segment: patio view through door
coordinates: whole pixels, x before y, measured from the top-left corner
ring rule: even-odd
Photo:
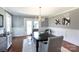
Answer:
[[[39,21],[35,20],[29,20],[25,19],[24,23],[25,21],[25,31],[26,35],[30,35],[33,34],[33,31],[38,31],[39,29]],[[38,33],[34,33],[36,34]],[[36,36],[37,35],[35,35],[35,36]]]
[[[32,27],[32,21],[31,20],[27,20],[26,23],[26,31],[27,35],[31,35],[32,33],[32,29],[33,25]]]

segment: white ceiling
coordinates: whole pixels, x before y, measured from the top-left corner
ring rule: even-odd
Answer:
[[[27,16],[27,15],[32,16],[36,16],[40,15],[40,11],[39,7],[4,7],[4,9],[5,9],[9,12],[14,15]],[[71,10],[77,8],[75,7],[42,7],[41,10],[41,16],[51,16],[52,15],[53,16],[66,11]]]

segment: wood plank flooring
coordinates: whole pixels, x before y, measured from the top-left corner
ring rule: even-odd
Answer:
[[[20,37],[14,37],[13,40],[12,45],[9,49],[8,52],[22,52],[22,47],[23,49],[22,45],[23,47],[23,41],[26,37],[27,36],[24,36]],[[79,46],[77,46],[68,42],[64,41],[63,43],[63,47],[64,47],[73,52],[79,52]]]
[[[14,37],[13,40],[12,45],[9,49],[8,52],[21,52],[22,50],[22,48],[23,40],[27,37],[23,36],[21,37]]]
[[[79,46],[77,46],[73,44],[66,41],[64,41],[63,44],[64,47],[73,52],[79,52]]]

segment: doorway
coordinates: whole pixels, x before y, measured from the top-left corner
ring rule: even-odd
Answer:
[[[39,27],[39,21],[38,20],[28,19],[25,18],[24,20],[25,26],[24,25],[25,29],[25,33],[28,37],[29,36],[34,33],[32,32],[34,31],[38,31]]]
[[[33,25],[32,27],[32,21],[31,20],[27,20],[26,23],[26,31],[27,35],[31,35],[32,33],[32,29]]]

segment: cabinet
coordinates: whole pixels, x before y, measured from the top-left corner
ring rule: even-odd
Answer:
[[[6,51],[7,46],[7,42],[6,37],[0,37],[0,51]]]

